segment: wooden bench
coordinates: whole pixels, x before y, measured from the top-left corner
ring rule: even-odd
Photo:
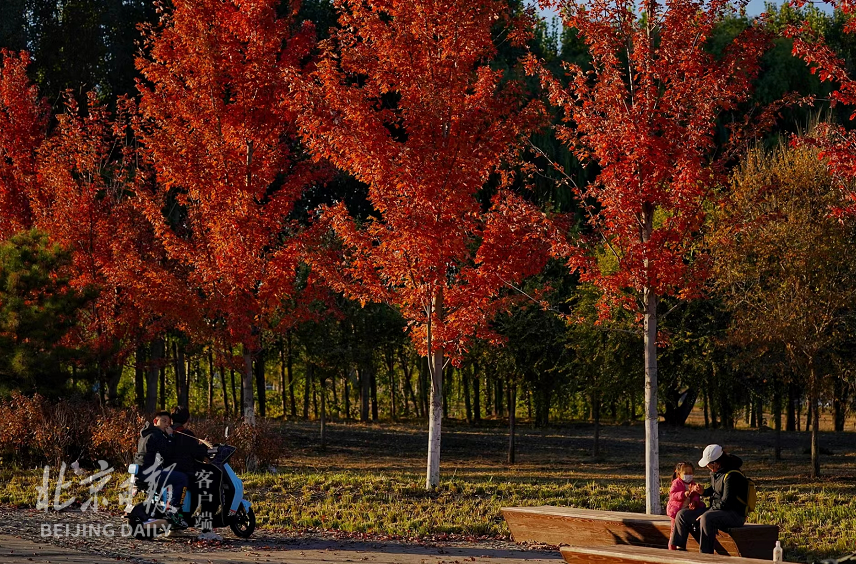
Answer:
[[[663,551],[662,549],[632,546],[595,547],[565,546],[560,549],[562,556],[566,562],[576,564],[711,564],[722,563],[723,559],[721,555],[702,554],[686,551]],[[738,557],[728,557],[728,564],[760,564],[764,562],[769,563],[772,557],[772,551],[768,559],[754,559]]]
[[[591,547],[603,547],[621,545],[631,545],[667,549],[671,523],[667,516],[636,513],[601,511],[563,507],[542,506],[538,507],[510,507],[501,509],[515,542],[535,542],[553,545],[569,545]],[[715,548],[716,554],[770,560],[778,536],[778,526],[748,524],[742,527],[719,532]],[[692,536],[688,541],[687,551],[698,552],[698,545]]]

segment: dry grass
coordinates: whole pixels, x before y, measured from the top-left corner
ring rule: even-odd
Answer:
[[[290,528],[317,528],[409,538],[438,534],[501,537],[509,534],[498,508],[505,505],[565,505],[610,510],[644,511],[643,471],[644,449],[642,426],[608,426],[603,429],[603,456],[597,461],[590,457],[592,427],[582,424],[541,430],[524,427],[518,433],[518,463],[512,466],[505,464],[506,430],[486,424],[478,429],[450,422],[443,431],[442,487],[428,493],[423,488],[427,430],[418,425],[328,425],[328,448],[322,452],[317,447],[317,424],[288,422],[279,427],[288,450],[274,473],[244,475],[245,484],[263,526]],[[856,438],[853,433],[822,433],[822,447],[829,453],[822,458],[824,478],[810,481],[807,433],[783,433],[783,461],[773,461],[774,432],[742,430],[728,432],[661,427],[661,457],[664,492],[676,460],[697,460],[704,445],[716,441],[745,459],[744,469],[759,485],[759,511],[749,520],[780,525],[787,559],[806,561],[835,556],[856,550]],[[7,485],[0,495],[0,502],[34,506],[36,485],[41,473],[0,467],[0,477]]]

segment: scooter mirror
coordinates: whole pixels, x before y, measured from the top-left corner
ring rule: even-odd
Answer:
[[[229,426],[226,426],[225,429],[224,435],[227,440],[229,436]]]

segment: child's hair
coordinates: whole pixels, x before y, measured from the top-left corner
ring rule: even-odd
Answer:
[[[694,465],[690,462],[678,462],[675,467],[672,479],[674,480],[678,478],[685,468],[688,468],[690,472],[694,472]]]

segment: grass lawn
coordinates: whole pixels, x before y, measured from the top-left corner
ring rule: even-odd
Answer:
[[[547,429],[518,429],[518,464],[505,464],[506,430],[486,424],[478,429],[454,422],[444,425],[440,488],[432,493],[423,490],[428,429],[415,425],[328,425],[328,447],[323,453],[317,449],[317,424],[288,422],[281,427],[289,450],[274,473],[247,474],[243,478],[261,525],[280,528],[314,528],[406,538],[450,534],[466,537],[503,537],[509,534],[498,508],[507,505],[564,505],[607,510],[644,511],[644,431],[640,425],[603,427],[601,459],[590,458],[592,426],[583,424]],[[780,525],[786,560],[810,561],[856,551],[856,433],[821,433],[821,444],[827,454],[822,457],[823,479],[809,480],[808,433],[783,433],[783,461],[773,461],[774,432],[749,430],[717,431],[691,428],[678,430],[662,426],[660,448],[664,498],[675,462],[682,460],[697,461],[705,444],[717,442],[744,459],[744,472],[757,481],[760,505],[749,521]],[[35,487],[42,473],[0,467],[0,479],[8,485],[0,494],[0,502],[29,506],[35,505]]]

